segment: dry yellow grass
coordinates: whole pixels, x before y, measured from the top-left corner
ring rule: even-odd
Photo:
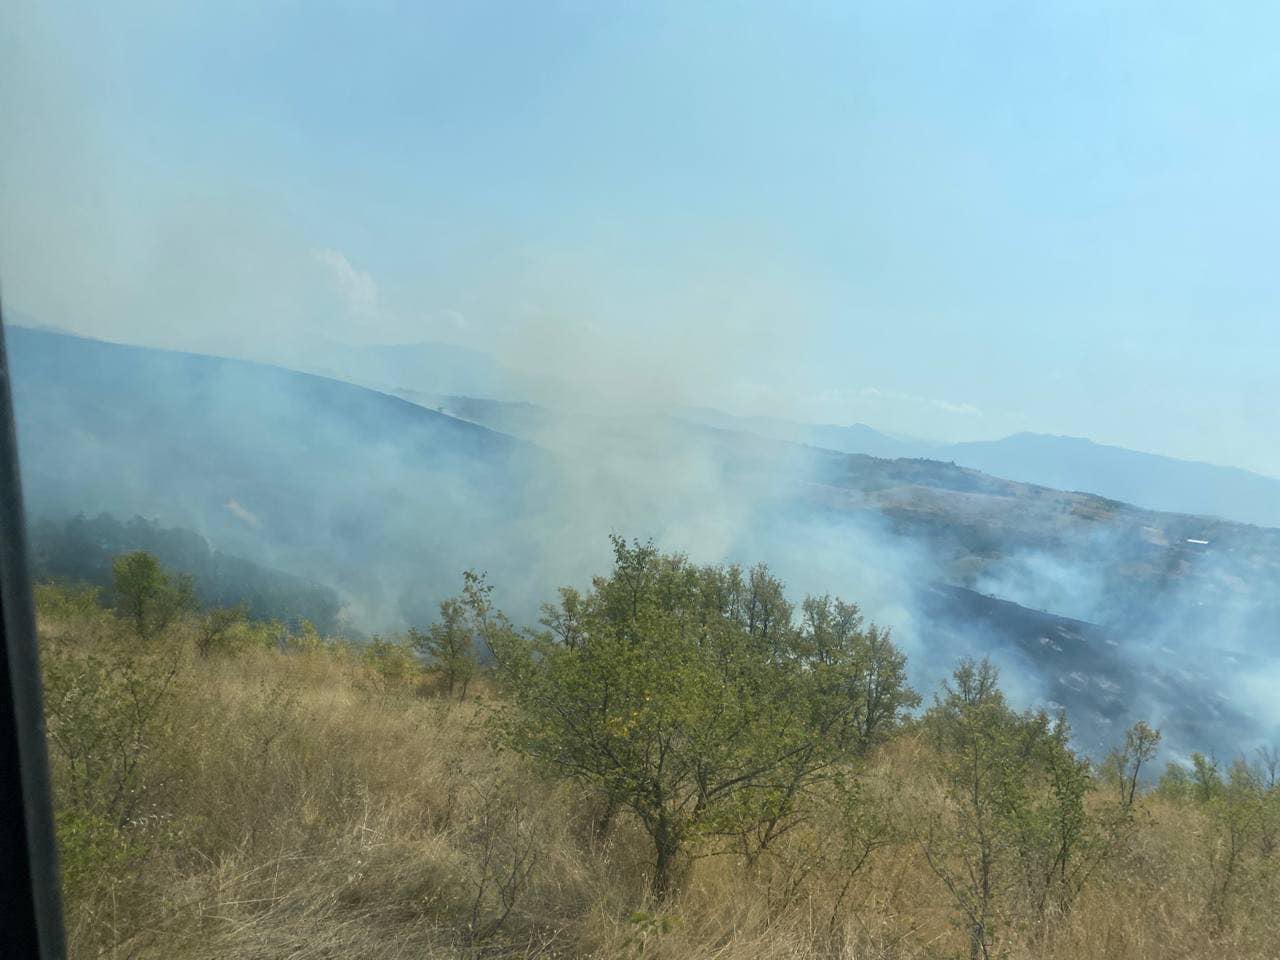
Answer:
[[[900,838],[874,853],[856,876],[830,863],[798,881],[795,871],[827,843],[820,823],[790,836],[783,860],[764,860],[752,867],[730,854],[700,858],[676,901],[660,907],[644,901],[648,849],[641,833],[624,819],[604,843],[590,835],[595,805],[589,793],[545,778],[494,745],[486,719],[492,691],[461,705],[423,694],[418,684],[388,683],[349,652],[284,653],[260,648],[202,661],[187,652],[190,638],[179,628],[163,642],[182,651],[174,709],[145,748],[148,797],[145,816],[126,826],[135,848],[68,890],[68,921],[74,956],[112,958],[285,958],[642,957],[670,960],[814,960],[967,956],[969,947],[947,893],[911,837],[912,824],[938,802],[919,744],[904,735],[879,753],[865,773],[867,798],[895,819]],[[1005,957],[1050,960],[1166,960],[1179,957],[1272,958],[1280,955],[1276,871],[1259,859],[1233,900],[1229,923],[1217,931],[1207,914],[1215,833],[1202,814],[1187,806],[1146,798],[1127,844],[1097,872],[1071,913],[1040,932],[1002,940]],[[42,618],[42,641],[50,658],[123,643],[108,613],[62,612]]]

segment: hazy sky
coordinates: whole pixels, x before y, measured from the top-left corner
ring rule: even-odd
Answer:
[[[451,340],[606,391],[881,428],[941,439],[992,437],[1019,430],[1063,433],[1280,474],[1280,56],[1280,8],[1271,3],[1151,2],[602,3],[116,3],[21,3],[0,16],[0,270],[7,306],[37,321],[124,340],[261,355],[318,334],[349,341]]]

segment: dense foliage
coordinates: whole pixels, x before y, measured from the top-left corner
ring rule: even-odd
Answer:
[[[514,709],[504,715],[506,734],[516,749],[600,790],[608,812],[620,804],[635,814],[654,843],[653,893],[661,897],[670,892],[683,856],[720,838],[754,834],[758,846],[772,841],[818,784],[840,773],[872,744],[885,737],[918,699],[905,683],[902,657],[878,627],[864,629],[857,607],[826,597],[808,599],[798,624],[780,583],[763,568],[697,566],[678,556],[660,556],[651,546],[616,541],[613,575],[596,579],[588,595],[565,589],[558,604],[543,611],[546,632],[521,640],[511,636],[494,652]]]

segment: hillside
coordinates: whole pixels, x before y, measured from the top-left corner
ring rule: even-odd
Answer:
[[[664,429],[669,442],[707,449],[735,480],[785,475],[790,485],[770,487],[770,502],[787,516],[820,516],[833,527],[851,523],[923,547],[938,579],[1003,597],[1035,608],[1086,620],[1119,623],[1154,602],[1232,610],[1231,622],[1237,626],[1245,609],[1250,626],[1259,626],[1280,610],[1280,530],[1198,515],[1151,510],[1088,492],[1075,492],[1009,479],[951,462],[919,457],[890,459],[802,446],[729,427],[709,427],[676,420]],[[453,415],[549,446],[625,434],[626,422],[608,418],[562,415],[537,406],[453,397],[435,397],[421,400]]]
[[[397,388],[428,390],[443,393],[502,397],[511,393],[516,376],[487,354],[446,343],[432,341],[413,343],[378,345],[344,343],[322,337],[313,337],[291,345],[291,353],[268,358],[273,363],[389,392]]]
[[[661,431],[668,448],[695,447],[715,463],[729,490],[745,485],[756,491],[735,544],[747,556],[753,549],[794,582],[858,594],[868,609],[913,639],[925,677],[941,674],[940,651],[995,655],[1019,680],[1019,693],[1026,701],[1068,705],[1082,742],[1095,746],[1140,713],[1159,720],[1169,731],[1168,743],[1181,750],[1269,740],[1280,734],[1280,718],[1270,686],[1280,675],[1276,624],[1280,622],[1280,530],[1191,515],[1153,511],[1106,498],[1008,480],[944,461],[847,455],[736,430],[672,421]],[[438,396],[429,402],[455,415],[562,449],[617,443],[627,425],[607,417],[566,416],[532,405]],[[1093,644],[1054,642],[1060,630],[1072,637],[1095,637]],[[1237,691],[1228,709],[1224,690]]]
[[[260,364],[107,343],[14,327],[7,334],[28,510],[33,517],[102,513],[150,518],[206,536],[218,549],[339,588],[355,622],[373,627],[400,619],[402,608],[431,607],[431,580],[450,581],[467,565],[503,567],[518,543],[497,539],[506,524],[529,510],[547,463],[538,450],[504,435],[350,384]],[[417,598],[414,582],[426,585],[426,598]]]
[[[934,443],[890,436],[863,424],[845,426],[804,424],[770,417],[738,417],[705,408],[688,408],[680,413],[690,421],[843,452],[885,458],[926,459],[953,463],[1007,479],[1063,490],[1088,492],[1158,511],[1220,517],[1241,523],[1280,528],[1280,480],[1242,469],[1173,458],[1097,443],[1081,438],[1022,433],[998,440],[955,443]]]
[[[442,696],[438,681],[410,662],[334,642],[317,648],[294,636],[281,646],[248,632],[235,648],[204,659],[193,655],[194,623],[178,624],[145,649],[109,611],[45,590],[39,612],[49,719],[69,936],[73,955],[165,960],[368,957],[372,960],[648,957],[657,960],[799,960],[883,956],[920,960],[967,955],[965,914],[935,864],[940,850],[957,859],[966,853],[964,823],[948,798],[945,760],[920,727],[908,725],[849,771],[854,788],[840,804],[814,796],[813,808],[760,857],[750,858],[733,838],[707,837],[705,854],[691,860],[677,895],[657,904],[645,892],[652,861],[641,822],[625,809],[605,819],[605,798],[585,785],[565,781],[495,743],[493,720],[508,704],[489,682],[463,704]],[[1007,960],[1163,960],[1173,957],[1267,960],[1275,955],[1277,883],[1274,856],[1280,788],[1263,780],[1166,778],[1157,790],[1142,789],[1132,810],[1117,809],[1115,776],[1090,778],[1081,875],[1063,905],[1036,921],[1024,894],[1036,879],[1018,870],[1010,835],[989,838],[999,867],[992,945]],[[118,775],[131,789],[122,795],[91,789]],[[122,689],[145,694],[146,711],[130,711]],[[86,774],[83,759],[100,749],[107,761]],[[146,811],[118,821],[120,809]]]
[[[415,394],[413,402],[342,382],[259,364],[118,345],[17,328],[9,332],[19,430],[29,507],[34,519],[90,514],[138,515],[206,537],[214,549],[332,587],[341,596],[343,622],[365,633],[425,623],[467,567],[490,571],[511,613],[532,624],[542,598],[558,584],[584,584],[607,550],[607,534],[621,531],[709,560],[765,558],[797,590],[855,596],[869,615],[892,626],[911,649],[919,682],[936,681],[958,650],[1002,658],[1024,703],[1063,703],[1073,708],[1081,741],[1099,745],[1112,725],[1142,714],[1169,727],[1171,748],[1185,750],[1267,741],[1280,726],[1267,678],[1280,675],[1273,644],[1280,611],[1280,531],[1141,509],[1111,500],[1005,480],[945,462],[852,455],[653,416],[561,415],[530,405]],[[1097,655],[1084,673],[1038,643],[1062,619],[1089,624],[1116,644],[1116,657]],[[1237,687],[1231,719],[1215,728],[1182,725],[1189,699],[1207,717],[1219,689]],[[975,618],[969,602],[934,603],[941,586],[1006,602]]]

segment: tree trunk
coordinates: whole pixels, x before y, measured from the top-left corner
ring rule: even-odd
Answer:
[[[660,902],[668,900],[675,891],[681,846],[678,834],[667,820],[659,820],[653,832],[653,838],[655,845],[655,868],[650,887],[650,891],[654,899]]]
[[[598,847],[602,847],[607,841],[612,829],[618,810],[618,803],[613,797],[606,797],[603,807],[594,820],[592,832],[592,841]]]
[[[984,960],[988,957],[985,926],[981,921],[972,925],[970,935],[971,939],[970,948],[970,960]]]

